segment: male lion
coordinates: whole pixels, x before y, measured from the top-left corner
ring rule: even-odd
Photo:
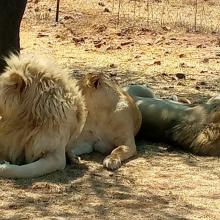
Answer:
[[[110,154],[104,159],[103,164],[107,169],[115,170],[121,166],[121,162],[135,155],[136,153],[136,147],[134,137],[137,133],[141,124],[141,115],[132,98],[125,93],[116,85],[110,82],[104,75],[98,74],[88,74],[85,78],[81,80],[80,85],[85,101],[88,114],[85,125],[81,134],[74,145],[72,145],[72,149],[69,153],[69,158],[85,153],[89,153],[95,150],[105,154]]]
[[[199,155],[216,156],[220,156],[220,95],[212,98],[206,103],[198,105],[193,107],[189,105],[180,104],[180,103],[172,101],[159,99],[155,98],[152,92],[148,88],[137,85],[129,86],[125,89],[134,99],[142,114],[142,124],[139,135],[147,139],[162,140],[168,141],[176,145]]]
[[[5,59],[7,64],[6,69],[0,77],[0,114],[2,117],[0,121],[0,159],[7,162],[0,165],[0,176],[20,178],[34,177],[46,174],[64,168],[66,164],[65,152],[68,144],[76,139],[83,127],[86,116],[86,112],[84,104],[84,100],[78,88],[74,79],[70,78],[67,72],[58,68],[55,64],[38,57],[22,56],[11,55],[10,57]]]

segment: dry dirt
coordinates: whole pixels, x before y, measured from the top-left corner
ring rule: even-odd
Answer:
[[[39,178],[23,180],[0,180],[1,188],[0,219],[127,219],[131,218],[140,219],[220,219],[220,163],[219,158],[193,156],[185,152],[175,151],[168,151],[165,144],[140,142],[137,156],[123,165],[118,171],[112,172],[103,169],[102,162],[104,156],[96,153],[83,156],[81,165],[68,165],[64,171],[55,173]],[[94,0],[82,6],[81,1],[66,0],[61,2],[60,23],[55,24],[55,6],[54,1],[36,1],[29,1],[23,21],[21,31],[21,39],[22,53],[32,52],[41,53],[54,57],[60,64],[71,69],[74,75],[78,77],[92,71],[103,71],[111,75],[112,79],[123,85],[134,83],[145,84],[153,88],[157,96],[166,97],[175,94],[181,97],[187,97],[194,103],[202,102],[218,92],[220,87],[220,42],[218,34],[191,33],[167,28],[152,31],[144,25],[125,25],[116,26],[117,17],[108,12],[103,12],[111,1],[100,1]],[[179,79],[175,74],[183,73],[186,79]]]

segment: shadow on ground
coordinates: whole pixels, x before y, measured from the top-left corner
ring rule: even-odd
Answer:
[[[205,158],[201,157],[197,157],[185,152],[177,150],[173,150],[169,145],[158,143],[147,143],[142,141],[138,143],[138,155],[125,163],[118,171],[112,172],[106,170],[102,167],[102,163],[104,156],[97,153],[82,156],[83,164],[79,165],[69,165],[62,171],[56,172],[49,175],[34,179],[16,180],[0,180],[2,195],[4,202],[1,206],[2,214],[2,219],[15,219],[46,218],[55,219],[59,218],[82,219],[128,219],[128,216],[135,216],[136,219],[191,219],[196,216],[205,216],[207,211],[212,218],[213,210],[203,204],[210,204],[210,199],[216,198],[216,205],[218,201],[216,196],[219,191],[215,186],[219,180],[219,163],[218,159],[209,157]],[[120,71],[115,68],[107,68],[96,69],[88,67],[72,67],[74,75],[78,78],[89,72],[105,72],[115,81],[122,85],[133,84],[137,83],[140,84],[155,85],[165,83],[167,79],[161,80],[161,76],[156,78],[135,72]],[[201,95],[203,89],[194,94],[189,94],[188,89],[183,87],[184,94],[199,102],[206,101],[209,97],[204,87],[204,94]],[[217,92],[218,90],[220,81],[220,77],[217,81],[209,83],[214,85]],[[211,190],[210,186],[214,188],[213,193],[206,195],[207,190]],[[206,198],[207,202],[200,204],[198,200]],[[160,87],[155,90],[159,94]],[[169,94],[170,90],[165,92]],[[195,195],[191,194],[192,190]]]

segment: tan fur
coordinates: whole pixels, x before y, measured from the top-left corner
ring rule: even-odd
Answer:
[[[157,141],[166,141],[174,143],[176,146],[181,147],[194,153],[199,155],[214,156],[220,156],[220,95],[213,97],[206,103],[201,104],[194,107],[167,100],[157,99],[153,96],[149,88],[139,85],[132,85],[125,88],[126,91],[133,97],[142,113],[142,126],[140,130],[140,136],[141,136],[147,139],[151,138]]]
[[[104,75],[96,74],[89,74],[80,82],[80,86],[84,95],[87,109],[88,111],[88,115],[85,126],[75,145],[72,146],[72,151],[69,152],[69,156],[79,155],[84,153],[88,153],[94,150],[104,153],[110,153],[110,155],[105,158],[103,162],[104,166],[112,170],[119,168],[121,166],[121,162],[131,157],[136,154],[136,147],[134,137],[140,128],[141,122],[141,115],[132,98],[125,93],[116,85],[110,82]]]
[[[78,88],[74,79],[70,78],[69,74],[64,70],[59,68],[56,64],[47,60],[47,59],[34,56],[20,56],[12,55],[8,58],[6,58],[7,68],[0,77],[0,111],[2,118],[0,121],[0,159],[10,162],[11,164],[7,163],[0,165],[0,176],[11,177],[32,177],[41,175],[55,171],[64,168],[66,163],[65,155],[66,147],[70,142],[75,140],[82,130],[86,117],[86,112],[82,95]]]

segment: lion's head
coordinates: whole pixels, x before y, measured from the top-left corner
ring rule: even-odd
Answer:
[[[118,86],[110,81],[106,75],[102,74],[98,74],[92,73],[93,74],[88,74],[81,80],[80,85],[81,89],[86,101],[86,104],[92,107],[100,104],[103,107],[109,108],[110,107],[114,107],[119,101],[122,94]]]
[[[44,58],[33,56],[18,56],[13,54],[8,58],[6,58],[7,67],[0,77],[0,102],[1,116],[8,120],[17,118],[27,121],[30,119],[36,123],[47,123],[47,121],[59,121],[65,118],[69,108],[73,108],[76,100],[75,98],[80,94],[74,81],[70,79],[69,74],[55,65],[50,61]]]

